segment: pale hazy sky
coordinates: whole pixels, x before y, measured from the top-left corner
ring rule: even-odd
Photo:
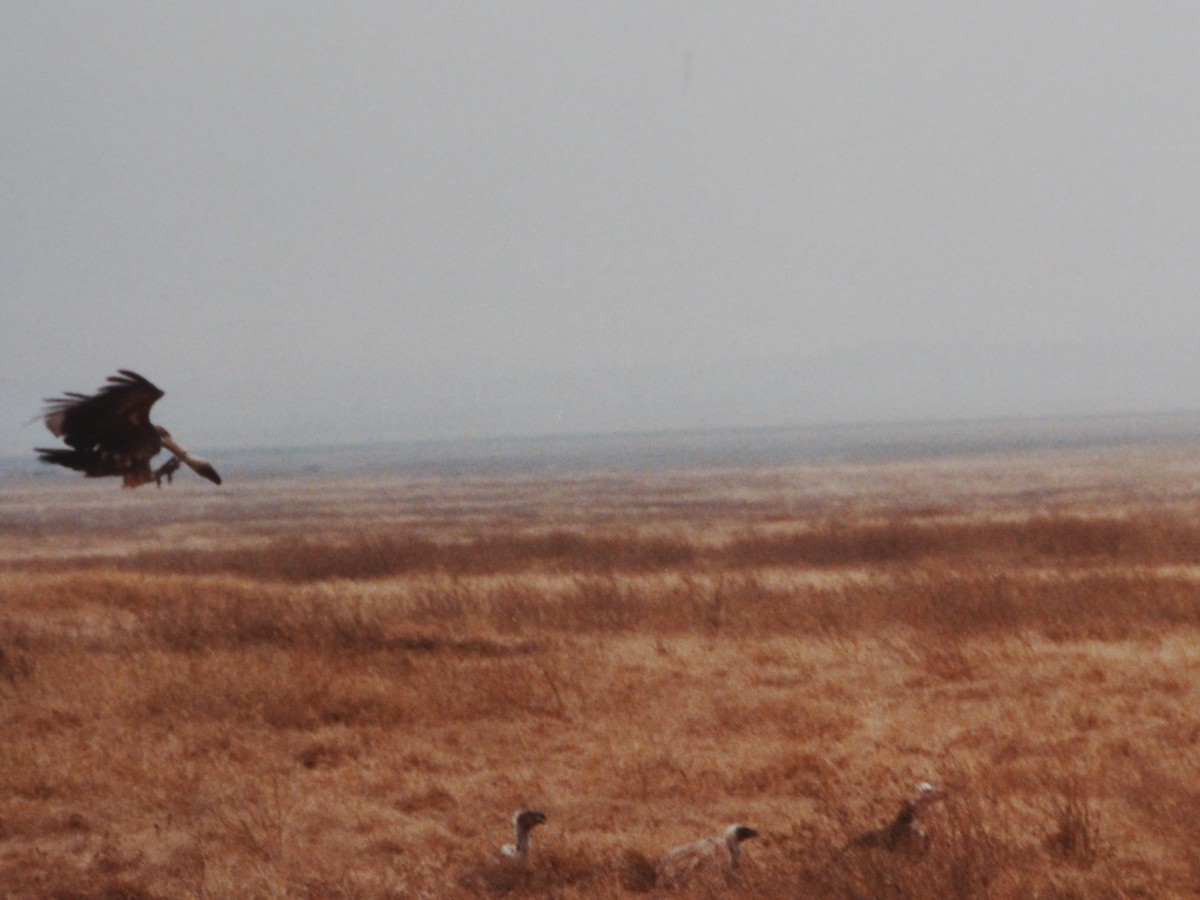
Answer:
[[[41,426],[22,427],[49,394],[96,388],[118,366],[137,369],[168,391],[155,415],[192,448],[463,435],[1200,408],[1200,253],[1200,4],[1112,2],[885,3],[543,2],[0,2],[0,454],[23,453],[48,439]]]

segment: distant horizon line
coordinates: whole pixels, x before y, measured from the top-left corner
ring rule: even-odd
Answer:
[[[716,433],[841,430],[928,427],[964,427],[1003,424],[1071,422],[1093,422],[1148,419],[1196,419],[1200,424],[1200,408],[1183,408],[1174,410],[1109,412],[1018,414],[1002,414],[979,417],[877,420],[862,419],[801,423],[783,423],[756,425],[723,425],[586,431],[530,432],[390,438],[360,441],[344,441],[299,443],[270,443],[247,445],[215,445],[216,450],[281,450],[315,448],[356,448],[397,444],[480,443],[492,441],[539,441],[668,436],[690,436]]]
[[[1183,408],[1168,410],[1145,411],[1020,414],[1006,414],[971,417],[948,417],[923,419],[855,420],[754,425],[721,425],[651,429],[629,429],[557,432],[514,432],[510,433],[389,438],[369,440],[294,442],[270,442],[247,444],[205,444],[206,453],[230,452],[356,449],[399,445],[484,444],[491,442],[558,441],[574,442],[590,440],[683,437],[720,434],[801,431],[808,432],[919,428],[963,428],[1005,425],[1031,425],[1132,422],[1142,420],[1195,420],[1200,426],[1200,409]],[[0,460],[9,462],[27,460],[26,454],[0,455]]]

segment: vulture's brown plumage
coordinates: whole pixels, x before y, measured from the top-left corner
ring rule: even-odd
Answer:
[[[150,409],[163,394],[153,383],[134,372],[122,369],[93,395],[67,391],[62,397],[47,400],[42,418],[50,432],[64,441],[68,448],[35,448],[41,461],[84,472],[87,477],[122,476],[124,487],[133,488],[153,481],[160,486],[163,478],[169,481],[182,462],[217,485],[222,480],[209,461],[192,455],[174,441],[167,430],[149,422]],[[174,455],[153,471],[150,461],[164,448]]]

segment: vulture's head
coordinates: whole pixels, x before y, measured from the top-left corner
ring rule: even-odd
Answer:
[[[547,819],[545,813],[539,810],[525,809],[516,812],[514,816],[514,824],[518,830],[526,832],[537,826],[545,823]]]
[[[726,830],[726,837],[739,843],[746,840],[759,836],[759,832],[755,829],[741,824],[732,824]]]
[[[941,791],[935,786],[927,782],[922,782],[917,785],[910,802],[918,809],[926,807],[941,796]]]
[[[210,461],[201,457],[190,454],[175,441],[167,429],[161,426],[155,426],[164,447],[171,452],[198,474],[216,484],[220,485],[222,481],[219,475]]]
[[[193,468],[198,474],[219,486],[222,482],[221,478],[211,463],[206,460],[198,458],[194,458],[194,463]]]

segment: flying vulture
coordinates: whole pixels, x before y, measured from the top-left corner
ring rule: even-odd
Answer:
[[[182,462],[217,485],[222,480],[209,461],[192,455],[174,441],[167,430],[150,422],[150,408],[165,394],[152,383],[135,372],[122,369],[93,395],[69,392],[58,398],[47,399],[43,419],[50,432],[63,440],[70,449],[52,448],[35,448],[41,461],[84,472],[87,477],[122,476],[124,488],[133,488],[152,482],[160,486],[164,477],[169,483]],[[151,470],[151,460],[164,448],[174,455],[156,469]]]

